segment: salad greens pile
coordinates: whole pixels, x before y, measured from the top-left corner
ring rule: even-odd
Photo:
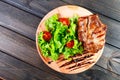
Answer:
[[[60,54],[63,54],[65,59],[69,59],[70,57],[75,55],[76,54],[82,54],[83,52],[83,48],[82,43],[78,41],[76,28],[77,26],[78,16],[74,16],[70,18],[69,19],[70,23],[69,26],[65,25],[57,19],[59,19],[59,18],[57,14],[54,14],[54,15],[50,17],[50,18],[46,20],[45,24],[47,31],[49,31],[51,33],[52,37],[50,40],[51,41],[45,41],[43,38],[43,32],[40,32],[38,36],[38,44],[40,48],[43,55],[43,56],[48,57],[55,61],[56,60],[58,59]],[[66,43],[70,41],[73,40],[74,42],[74,46],[72,48],[66,47]]]

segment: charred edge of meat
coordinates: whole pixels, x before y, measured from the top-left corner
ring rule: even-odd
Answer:
[[[101,34],[96,37],[98,38],[104,36],[104,34]]]

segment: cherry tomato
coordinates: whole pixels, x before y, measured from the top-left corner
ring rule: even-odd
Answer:
[[[50,40],[52,36],[50,32],[46,31],[44,31],[43,34],[43,38],[45,41],[49,41]]]
[[[69,26],[70,22],[68,18],[59,18],[59,22],[61,22],[65,25]]]
[[[72,48],[74,45],[74,40],[70,40],[72,41],[67,42],[66,46],[69,48]]]

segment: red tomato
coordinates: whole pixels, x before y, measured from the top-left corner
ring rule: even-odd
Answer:
[[[70,22],[68,18],[59,18],[59,21],[63,23],[65,25],[69,26]]]
[[[72,48],[74,45],[74,40],[70,40],[72,41],[67,42],[66,46],[69,48]]]
[[[43,38],[45,41],[49,41],[50,40],[52,36],[50,32],[46,31],[44,31],[43,34]]]

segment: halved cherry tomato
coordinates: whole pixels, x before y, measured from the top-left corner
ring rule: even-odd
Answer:
[[[43,38],[45,41],[49,41],[52,37],[51,33],[47,31],[44,31],[43,34]]]
[[[70,40],[72,41],[67,42],[66,46],[69,48],[72,48],[74,45],[74,40]]]
[[[61,22],[65,25],[69,26],[70,22],[68,18],[59,18],[59,22]]]

